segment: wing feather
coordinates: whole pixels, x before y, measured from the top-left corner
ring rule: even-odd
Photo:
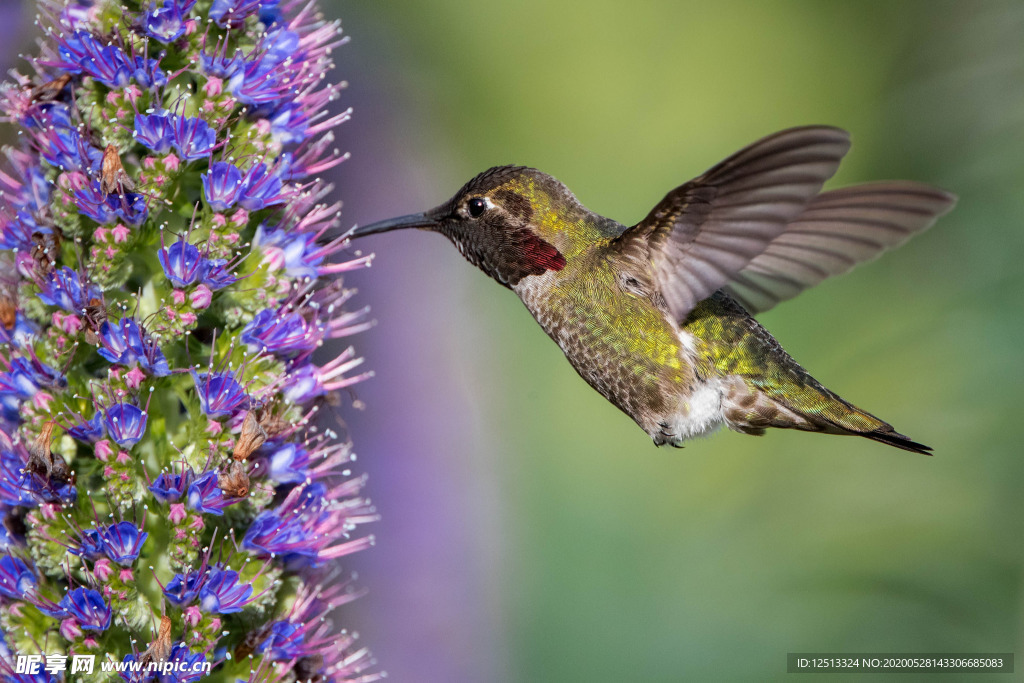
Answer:
[[[670,192],[644,219],[611,242],[608,248],[614,253],[652,267],[658,285],[672,314],[681,321],[700,301],[730,282],[774,241],[820,191],[823,183],[832,176],[850,145],[847,132],[823,125],[784,130],[746,147],[693,180]]]
[[[950,210],[957,200],[953,195],[923,184],[906,181],[890,181],[853,186],[822,193],[769,244],[766,249],[735,275],[731,283],[724,289],[754,313],[764,311],[827,278],[846,272],[858,264],[872,259],[931,226],[937,218]]]

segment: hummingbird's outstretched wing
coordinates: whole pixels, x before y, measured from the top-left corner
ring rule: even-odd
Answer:
[[[696,304],[729,283],[774,241],[820,191],[823,183],[832,176],[850,144],[847,132],[823,125],[788,129],[760,140],[724,160],[700,176],[670,192],[640,223],[626,230],[609,244],[609,252],[643,265],[652,264],[659,289],[676,320],[683,320]]]
[[[762,312],[829,277],[846,272],[858,264],[873,259],[886,250],[901,244],[913,235],[926,229],[954,206],[957,197],[928,185],[906,181],[887,181],[853,186],[823,193],[814,198],[807,207],[767,248],[736,275],[725,289],[752,313]]]

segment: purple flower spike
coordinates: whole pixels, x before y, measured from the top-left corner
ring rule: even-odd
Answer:
[[[17,600],[24,600],[28,594],[36,588],[36,580],[34,574],[22,560],[5,554],[0,560],[0,595]]]
[[[165,154],[170,150],[174,139],[174,130],[167,116],[163,114],[144,115],[140,114],[135,117],[135,138],[149,149],[160,154]]]
[[[209,613],[215,613],[226,614],[239,612],[248,601],[253,592],[252,585],[239,583],[239,574],[232,570],[211,569],[209,576],[199,594],[200,603],[203,610]]]
[[[67,593],[58,604],[71,616],[75,618],[83,629],[103,631],[110,627],[112,615],[111,610],[104,601],[100,592],[91,589],[79,588]]]
[[[370,255],[345,256],[351,238],[325,172],[347,159],[330,130],[350,118],[351,109],[337,105],[345,84],[329,77],[346,36],[315,0],[18,0],[35,8],[40,48],[0,85],[0,124],[10,125],[0,157],[0,547],[0,683],[55,683],[80,677],[61,656],[94,651],[116,665],[125,683],[193,683],[322,679],[334,683],[377,681],[374,661],[351,633],[334,627],[333,610],[360,592],[324,579],[323,565],[373,544],[356,529],[376,520],[348,443],[316,419],[323,397],[370,375],[349,373],[361,360],[352,345],[332,353],[324,342],[360,332],[371,325],[337,276],[369,264]],[[39,674],[15,673],[15,654],[48,654]],[[142,615],[165,615],[149,645],[134,636]]]
[[[180,474],[162,473],[152,484],[149,489],[159,501],[166,503],[174,502],[180,499],[188,489],[194,478],[194,473],[191,468],[187,468]]]
[[[185,241],[185,237],[184,236],[167,248],[162,248],[158,253],[158,257],[165,274],[174,287],[180,288],[193,284],[200,276],[205,265],[205,261],[200,254],[199,249]]]
[[[148,537],[148,533],[139,531],[135,524],[125,521],[108,527],[100,532],[99,536],[102,552],[113,561],[123,566],[131,566],[139,556],[142,547]]]
[[[141,439],[145,432],[147,420],[146,412],[131,404],[118,403],[107,408],[104,414],[104,423],[109,434],[120,446],[128,448],[134,445]]]
[[[258,210],[284,201],[282,194],[283,185],[279,176],[269,170],[265,164],[261,163],[250,169],[246,174],[242,184],[241,193],[238,203],[248,210]]]
[[[225,211],[237,202],[243,179],[241,171],[235,165],[225,162],[216,162],[210,165],[209,172],[201,175],[201,179],[206,199],[211,209],[217,212]]]
[[[194,600],[205,583],[209,573],[205,571],[193,571],[184,575],[176,574],[164,588],[163,592],[168,601],[179,607],[185,607]]]
[[[203,410],[206,415],[212,417],[231,415],[246,401],[248,397],[243,387],[235,380],[235,376],[232,372],[220,373],[193,373],[193,377],[196,385]]]
[[[188,506],[199,512],[221,516],[224,508],[238,501],[238,498],[229,498],[225,496],[223,490],[218,487],[217,472],[210,470],[197,477],[188,488]]]

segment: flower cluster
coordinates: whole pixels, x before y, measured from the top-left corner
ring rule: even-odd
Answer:
[[[347,442],[325,423],[324,408],[338,405],[338,391],[367,377],[353,349],[322,359],[323,344],[366,329],[365,310],[345,310],[351,294],[336,276],[369,263],[369,257],[335,259],[348,245],[320,174],[346,158],[334,150],[331,129],[349,116],[333,108],[340,87],[327,82],[332,49],[342,43],[339,26],[318,15],[311,0],[40,0],[41,54],[0,90],[4,120],[20,127],[21,146],[7,149],[0,175],[0,654],[0,681],[60,681],[55,672],[16,673],[15,656],[93,654],[110,661],[170,666],[111,674],[114,681],[180,683],[199,679],[191,665],[210,664],[204,680],[336,683],[377,680],[371,656],[327,616],[359,593],[338,578],[337,559],[369,546],[373,540],[359,531],[377,517],[348,466],[354,457]]]

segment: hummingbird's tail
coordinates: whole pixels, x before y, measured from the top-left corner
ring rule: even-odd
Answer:
[[[683,329],[700,340],[708,374],[716,373],[722,383],[722,416],[730,429],[749,434],[762,435],[767,428],[785,428],[834,434],[860,436],[916,453],[929,454],[932,449],[898,432],[888,423],[846,401],[825,387],[800,366],[762,326],[730,296],[720,292],[701,303],[683,324]]]
[[[879,431],[859,434],[862,436],[905,450],[926,455],[932,455],[932,448],[918,442],[913,441],[908,437],[895,431],[890,426],[888,431]]]
[[[764,382],[761,378],[733,376],[732,391],[726,391],[723,403],[725,418],[731,428],[747,433],[760,434],[768,427],[794,429],[840,435],[860,436],[912,452],[930,455],[933,449],[898,432],[888,423],[846,401],[806,374],[800,375],[794,372],[792,365],[785,381]]]

